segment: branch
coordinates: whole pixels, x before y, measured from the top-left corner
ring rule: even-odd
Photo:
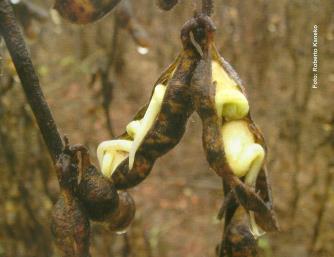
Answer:
[[[63,147],[62,141],[51,112],[41,89],[38,77],[33,66],[29,53],[20,29],[15,18],[12,7],[7,0],[0,0],[0,33],[3,37],[12,59],[21,82],[24,91],[38,124],[38,125],[53,161],[54,161],[58,158],[62,151]]]
[[[313,231],[310,244],[309,251],[309,256],[315,255],[314,254],[316,250],[316,245],[320,236],[321,228],[321,227],[327,207],[330,196],[331,187],[333,179],[333,171],[332,171],[330,166],[329,165],[326,176],[324,192],[320,201],[320,205],[319,209],[317,213],[317,218],[313,228]]]
[[[207,15],[210,16],[212,15],[214,6],[213,1],[214,0],[202,0],[202,13]]]

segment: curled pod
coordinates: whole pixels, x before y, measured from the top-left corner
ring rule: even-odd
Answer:
[[[257,228],[253,211],[266,218],[272,230],[277,229],[277,225],[272,211],[264,201],[253,190],[258,175],[264,164],[265,154],[265,145],[262,135],[250,117],[248,102],[240,82],[231,76],[231,73],[226,72],[225,68],[215,54],[215,48],[213,42],[213,31],[210,27],[209,18],[205,18],[199,17],[198,23],[208,24],[203,26],[203,33],[193,33],[203,54],[193,74],[191,86],[191,91],[195,108],[202,121],[203,127],[203,146],[205,150],[207,159],[212,169],[228,183],[240,203],[249,211],[250,221],[255,234],[261,234]],[[212,68],[216,62],[219,67]]]
[[[94,22],[98,20],[110,12],[121,0],[56,0],[54,7],[59,13],[62,17],[68,20],[73,23],[81,24],[85,24]]]
[[[113,214],[109,216],[107,220],[108,223],[108,227],[111,231],[120,232],[124,231],[131,223],[133,220],[135,215],[136,209],[135,203],[133,199],[129,193],[125,192],[119,192],[119,204],[117,209]]]
[[[199,54],[192,49],[193,45],[189,43],[190,38],[187,24],[182,31],[181,37],[184,47],[183,51],[172,65],[162,75],[155,84],[153,92],[150,101],[143,115],[134,119],[127,127],[127,131],[121,138],[129,139],[132,143],[131,148],[128,154],[129,157],[124,159],[114,170],[110,176],[118,189],[123,189],[135,186],[143,180],[149,173],[156,159],[163,155],[173,148],[180,140],[185,132],[187,120],[194,110],[188,88],[190,83],[193,70],[195,69]]]
[[[149,103],[140,109],[134,117],[132,122],[128,123],[126,130],[122,135],[115,139],[106,141],[100,143],[97,149],[97,155],[100,166],[102,172],[106,177],[110,178],[115,171],[123,163],[129,163],[128,159],[130,151],[131,151],[135,135],[138,130],[142,128],[143,122],[140,122],[148,111]],[[149,173],[155,161],[144,157],[141,160],[137,159],[137,166],[132,173],[127,175],[129,181],[139,180],[138,176],[142,173],[144,177]],[[169,80],[170,74],[173,70],[174,66],[170,66],[162,75],[154,86]],[[120,171],[128,172],[125,167]],[[151,97],[152,99],[155,87],[154,87]],[[147,121],[145,126],[147,128]],[[117,188],[120,189],[119,185]],[[153,111],[149,111],[151,113]]]
[[[157,6],[163,10],[167,11],[172,9],[178,2],[178,0],[156,0],[156,2]]]
[[[249,257],[254,257],[258,256],[258,251],[257,240],[253,235],[249,228],[246,214],[243,208],[239,207],[236,211],[232,219],[226,227],[224,231],[224,235],[223,240],[217,248],[217,257],[236,257],[240,256]]]
[[[117,190],[111,181],[106,177],[91,163],[89,154],[87,148],[81,145],[76,145],[72,147],[73,150],[81,152],[81,163],[82,167],[81,172],[81,179],[78,188],[78,195],[84,206],[85,207],[90,218],[95,221],[103,221],[112,213],[113,213],[118,206],[119,202]]]
[[[214,27],[208,18],[204,19],[197,18],[197,21],[195,25],[195,29],[193,32],[195,39],[202,54],[202,56],[198,62],[192,76],[190,89],[196,112],[198,113],[201,119],[203,126],[202,136],[203,146],[205,150],[207,159],[211,167],[221,176],[223,175],[220,169],[224,164],[224,154],[221,139],[220,120],[217,114],[215,99],[215,89],[212,83],[212,70],[211,61],[212,63],[210,52],[212,36],[214,29]]]
[[[232,110],[235,111],[217,113],[221,114],[222,124],[221,131],[227,169],[232,171],[234,175],[242,179],[246,187],[239,183],[235,192],[243,206],[255,210],[249,212],[250,224],[255,236],[262,234],[257,226],[258,225],[265,231],[274,231],[278,229],[277,221],[272,208],[272,203],[271,192],[265,161],[267,150],[264,138],[260,130],[254,122],[251,116],[245,90],[240,79],[235,71],[219,54],[214,44],[212,44],[212,58],[213,76],[214,85],[223,93],[231,89],[235,95],[239,95],[241,100],[231,101]],[[253,194],[250,188],[259,193],[259,196]],[[217,94],[215,100],[217,109]],[[219,89],[219,83],[222,84]],[[229,113],[233,115],[225,115]]]
[[[55,239],[56,246],[61,252],[63,256],[71,257],[82,256],[89,257],[89,246],[90,226],[88,217],[86,214],[83,206],[76,195],[78,170],[77,161],[74,153],[70,151],[68,147],[67,147],[56,164],[56,168],[61,191],[61,194],[52,211],[51,224],[51,231]]]

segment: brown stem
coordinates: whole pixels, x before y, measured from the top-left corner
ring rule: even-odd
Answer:
[[[213,12],[214,6],[213,0],[202,0],[202,13],[206,15],[211,16]]]
[[[315,247],[319,237],[320,233],[321,226],[325,212],[326,212],[327,203],[329,199],[333,177],[333,173],[334,173],[331,169],[331,167],[328,167],[328,170],[326,175],[326,179],[324,192],[321,200],[319,209],[317,214],[317,218],[313,228],[313,234],[312,234],[310,246],[309,251],[309,256],[313,256],[313,255],[315,251]]]
[[[10,4],[7,0],[0,0],[0,33],[3,37],[12,59],[21,82],[25,94],[34,114],[43,137],[53,161],[54,161],[58,158],[62,151],[63,147],[62,141],[51,112],[41,89],[38,77],[33,66],[30,55],[21,32],[14,15],[13,10]]]

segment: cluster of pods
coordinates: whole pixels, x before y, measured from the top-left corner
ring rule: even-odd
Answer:
[[[253,121],[250,112],[250,106],[242,83],[234,70],[219,54],[215,46],[214,39],[215,26],[210,18],[203,14],[199,14],[186,22],[181,31],[182,51],[171,65],[166,69],[155,83],[148,103],[142,107],[127,126],[124,133],[115,139],[103,142],[98,146],[97,155],[101,172],[90,162],[88,150],[82,145],[67,146],[57,164],[59,181],[62,191],[61,197],[54,208],[52,230],[57,240],[57,244],[66,256],[78,256],[73,254],[80,252],[84,256],[89,256],[89,220],[107,223],[110,229],[114,231],[122,230],[129,225],[135,214],[134,202],[128,193],[118,191],[136,186],[148,176],[156,160],[177,145],[185,132],[188,119],[195,112],[199,115],[203,127],[202,140],[207,160],[211,168],[223,181],[225,198],[219,213],[220,218],[224,217],[226,234],[219,248],[219,256],[226,256],[226,251],[234,251],[225,246],[235,239],[231,226],[240,225],[239,234],[254,241],[266,231],[273,231],[279,229],[272,207],[271,192],[265,162],[267,150],[262,134]],[[120,1],[114,0],[87,1],[83,0],[56,0],[56,7],[63,16],[77,23],[85,23],[90,22],[106,14]],[[173,7],[178,1],[158,1],[159,6],[167,10]],[[248,219],[240,219],[240,213]],[[104,6],[98,10],[95,6]]]
[[[182,29],[181,36],[183,50],[176,59],[160,77],[155,84],[149,101],[135,116],[132,121],[128,124],[124,133],[116,139],[102,142],[96,150],[102,173],[113,181],[118,189],[124,189],[135,186],[148,176],[156,160],[177,145],[185,131],[188,118],[193,112],[197,112],[202,121],[203,133],[202,138],[206,156],[211,168],[223,179],[225,195],[223,207],[220,212],[221,217],[225,216],[226,227],[230,222],[234,213],[240,204],[246,210],[249,222],[250,236],[257,238],[265,231],[275,231],[278,227],[272,208],[271,194],[265,165],[266,147],[262,134],[251,118],[249,103],[241,82],[234,70],[230,66],[219,54],[214,44],[213,39],[215,27],[209,17],[199,15],[187,22]]]
[[[90,229],[90,220],[105,223],[111,231],[122,232],[131,222],[135,215],[135,203],[131,196],[126,192],[118,192],[112,182],[107,178],[91,163],[87,148],[82,145],[76,145],[70,146],[65,138],[66,146],[56,165],[57,174],[61,190],[61,194],[53,209],[52,214],[51,230],[56,240],[56,244],[62,255],[70,257],[75,256],[86,257],[90,256],[89,251]]]

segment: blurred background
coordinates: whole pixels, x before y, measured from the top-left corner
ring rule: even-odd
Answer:
[[[223,0],[216,0],[213,18],[217,26],[216,43],[221,54],[238,72],[247,90],[254,119],[264,133],[269,150],[268,163],[275,207],[282,232],[264,235],[259,241],[262,257],[313,257],[333,257],[334,223],[334,192],[333,188],[334,154],[334,4],[332,0]],[[50,0],[28,0],[24,2],[16,0],[14,7],[23,29],[45,94],[62,134],[68,135],[72,143],[85,143],[93,156],[99,143],[121,133],[138,109],[148,101],[153,84],[160,74],[174,59],[181,49],[179,31],[183,24],[193,13],[197,1],[183,0],[169,12],[162,11],[150,0],[126,0],[107,16],[98,22],[84,26],[72,25],[62,19],[51,9],[53,4]],[[201,145],[201,124],[197,115],[193,115],[189,120],[186,134],[180,144],[157,162],[149,177],[141,184],[130,191],[136,200],[137,208],[136,218],[126,234],[113,234],[99,224],[92,225],[92,257],[108,256],[129,257],[214,256],[215,247],[221,240],[222,224],[215,219],[222,200],[221,180],[208,168]],[[0,257],[29,257],[58,256],[53,245],[49,225],[51,208],[58,196],[59,188],[53,167],[3,42],[0,47],[2,62],[0,81]],[[312,89],[312,46],[314,25],[318,25],[319,89]]]

